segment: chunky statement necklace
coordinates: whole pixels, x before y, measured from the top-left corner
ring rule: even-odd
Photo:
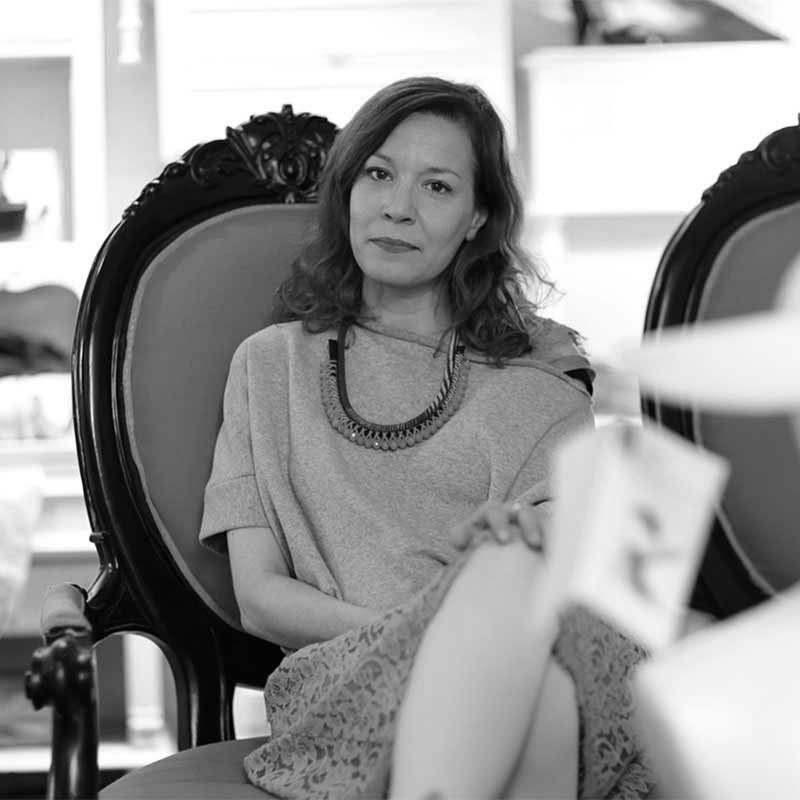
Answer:
[[[469,369],[469,362],[457,331],[453,333],[451,338],[441,386],[433,402],[419,415],[405,422],[394,424],[382,424],[370,422],[363,418],[352,408],[347,394],[345,368],[345,343],[349,324],[342,323],[339,327],[337,340],[329,339],[329,360],[327,364],[323,363],[321,373],[322,400],[329,420],[333,428],[351,442],[375,450],[393,451],[410,447],[427,439],[442,427],[460,406],[465,393]]]

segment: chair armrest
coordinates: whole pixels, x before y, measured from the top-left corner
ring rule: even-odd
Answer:
[[[92,636],[92,627],[85,615],[86,593],[83,588],[75,584],[59,584],[48,589],[43,601],[40,626],[44,640],[49,643],[67,629],[71,629],[77,635]]]
[[[43,603],[41,624],[45,645],[34,651],[31,668],[25,675],[25,693],[37,710],[49,705],[53,708],[51,766],[48,781],[48,798],[96,798],[98,789],[97,740],[96,666],[93,645],[92,627],[85,615],[85,593],[81,588],[70,584],[61,584],[48,590]]]

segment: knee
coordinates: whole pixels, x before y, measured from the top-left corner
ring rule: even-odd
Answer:
[[[544,560],[541,553],[532,549],[519,539],[502,545],[493,540],[487,540],[478,545],[472,553],[465,568],[478,573],[486,582],[503,582],[532,580],[544,567]]]
[[[493,541],[487,541],[477,546],[471,554],[458,579],[458,593],[464,601],[485,611],[502,609],[508,612],[511,608],[527,605],[532,589],[541,579],[545,565],[541,553],[533,550],[519,540],[506,544],[499,544]]]

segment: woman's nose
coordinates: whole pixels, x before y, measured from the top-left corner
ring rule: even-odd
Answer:
[[[400,222],[413,223],[416,215],[411,188],[396,184],[389,191],[382,208],[381,215],[384,219],[395,222]]]

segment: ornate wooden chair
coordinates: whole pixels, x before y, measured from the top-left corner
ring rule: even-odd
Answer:
[[[786,271],[800,251],[800,125],[776,130],[724,172],[676,231],[663,254],[650,294],[645,323],[645,332],[767,310],[774,306],[777,289]],[[800,456],[789,418],[727,415],[673,406],[645,394],[641,406],[648,417],[730,460],[732,472],[705,554],[692,604],[722,619],[754,605],[800,580],[800,547],[798,543]],[[764,353],[765,369],[781,369],[780,353]],[[786,347],[798,346],[796,342],[786,342]]]
[[[55,587],[45,600],[42,624],[45,646],[36,651],[25,687],[35,706],[53,706],[53,757],[48,797],[95,797],[97,792],[97,729],[93,645],[110,634],[129,631],[147,635],[161,647],[175,676],[179,754],[119,779],[102,793],[104,797],[264,797],[263,792],[246,784],[240,758],[260,740],[233,741],[232,697],[237,684],[260,687],[283,656],[278,648],[245,633],[240,626],[227,561],[198,545],[204,485],[209,473],[229,361],[238,342],[266,324],[276,286],[285,275],[311,218],[320,173],[337,130],[331,121],[285,108],[255,118],[226,132],[226,138],[195,146],[147,185],[103,244],[92,267],[80,305],[72,363],[75,431],[87,508],[100,563],[98,576],[88,589],[67,585]]]

